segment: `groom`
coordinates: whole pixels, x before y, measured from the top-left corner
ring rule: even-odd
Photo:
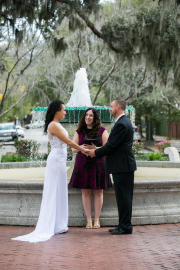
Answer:
[[[110,111],[112,116],[116,118],[115,123],[112,129],[107,143],[102,147],[96,150],[90,150],[90,156],[99,158],[105,156],[106,156],[106,173],[112,174],[114,183],[117,204],[119,216],[119,225],[114,229],[110,229],[109,231],[112,235],[127,234],[131,234],[132,232],[131,215],[132,217],[132,200],[133,196],[134,176],[134,172],[136,169],[136,164],[134,156],[132,152],[133,136],[133,130],[132,125],[130,121],[126,116],[124,112],[126,108],[126,102],[122,99],[112,101]]]

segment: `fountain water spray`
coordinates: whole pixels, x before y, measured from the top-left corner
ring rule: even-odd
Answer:
[[[88,82],[86,70],[85,68],[81,68],[76,72],[75,79],[73,89],[73,93],[72,91],[71,95],[69,102],[66,105],[66,106],[71,107],[82,107],[86,106],[88,107],[92,106],[88,84]]]

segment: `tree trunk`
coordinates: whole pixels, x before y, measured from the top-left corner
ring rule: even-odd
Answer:
[[[153,141],[153,134],[152,121],[150,120],[150,116],[149,118],[147,114],[145,117],[146,131],[146,141],[149,142]]]
[[[137,125],[138,125],[141,137],[144,138],[143,134],[142,133],[142,127],[141,114],[136,114],[137,121]]]
[[[169,109],[168,111],[169,113],[169,119],[168,132],[168,139],[171,140],[171,117],[170,104],[168,105]]]

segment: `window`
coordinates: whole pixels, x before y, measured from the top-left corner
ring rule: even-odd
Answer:
[[[7,125],[0,125],[0,130],[9,130],[14,129],[15,130],[16,129],[14,124],[11,124]]]

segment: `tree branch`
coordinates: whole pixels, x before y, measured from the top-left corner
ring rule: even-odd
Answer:
[[[106,37],[102,35],[102,34],[89,19],[86,15],[81,9],[78,5],[78,4],[68,0],[56,0],[57,2],[66,4],[73,8],[79,16],[80,17],[81,17],[88,27],[89,28],[90,28],[95,35],[100,38],[104,40],[105,44],[106,42],[110,48],[117,53],[121,53],[121,51],[113,46],[112,43],[107,40],[106,41]]]
[[[56,78],[57,77],[55,77],[50,74],[48,75],[53,78],[58,86],[61,87],[61,90],[62,88],[64,95],[65,93],[67,97],[67,90],[65,89],[64,88],[59,82]],[[56,88],[50,87],[48,87],[54,89]],[[53,82],[52,82],[53,84],[55,83]]]
[[[66,4],[72,7],[73,7],[76,12],[84,21],[87,25],[93,32],[94,34],[100,38],[102,38],[102,34],[97,30],[95,26],[88,18],[85,14],[76,3],[74,3],[68,0],[55,0],[58,2]]]
[[[98,56],[94,58],[86,67],[86,69],[90,66],[101,56],[104,49],[104,46],[100,53],[101,54],[97,55]]]
[[[30,51],[36,47],[35,45],[34,47],[29,50],[25,53],[19,58],[17,60],[10,71],[9,71],[6,79],[6,83],[4,92],[3,97],[1,101],[0,108],[0,112],[1,112],[4,106],[4,103],[6,99],[6,93],[8,92],[8,96],[7,94],[8,97],[9,95],[11,91],[11,90],[17,82],[22,74],[22,73],[20,74],[18,78],[15,82],[10,88],[8,91],[8,86],[10,77],[10,76],[13,71],[22,58],[26,56]]]
[[[32,91],[35,85],[34,85],[29,89],[31,90],[29,90],[18,99],[18,101],[13,104],[9,109],[5,111],[1,114],[0,113],[0,118],[1,118],[6,114],[13,108],[26,96]]]
[[[144,81],[145,80],[146,72],[146,68],[145,68],[142,81],[138,84],[137,89],[140,88],[140,87]]]
[[[164,96],[164,93],[163,95],[162,89],[160,92],[162,97],[165,99],[166,99],[167,103],[177,110],[180,111],[180,109],[177,108],[174,104],[169,101],[168,97]]]
[[[145,80],[146,72],[146,68],[145,68],[143,76],[143,78],[139,84],[138,83],[137,89],[140,88],[140,87],[144,81]],[[126,101],[132,97],[135,93],[135,90],[131,95],[126,98],[125,97],[125,101]]]
[[[82,67],[82,63],[81,62],[79,48],[80,50],[81,40],[81,32],[80,34],[80,38],[77,49],[77,54],[80,67],[81,68]]]
[[[4,97],[5,98],[1,101],[0,112],[1,112],[4,106],[5,101],[6,101],[10,94],[13,90],[20,78],[23,74],[24,72],[37,57],[39,57],[39,56],[43,51],[42,49],[39,54],[37,54],[32,60],[33,54],[33,50],[34,50],[36,46],[35,45],[32,49],[30,58],[28,63],[27,64],[21,71],[17,78],[12,85],[6,92],[6,95],[2,97]]]
[[[116,63],[115,63],[104,80],[100,85],[100,86],[94,98],[92,103],[93,103],[94,106],[95,104],[95,103],[99,94],[102,89],[106,84],[108,80],[112,74],[116,69],[115,66],[116,68]]]
[[[8,45],[2,53],[0,57],[1,59],[5,53],[9,48],[10,47],[10,43],[9,41]]]

